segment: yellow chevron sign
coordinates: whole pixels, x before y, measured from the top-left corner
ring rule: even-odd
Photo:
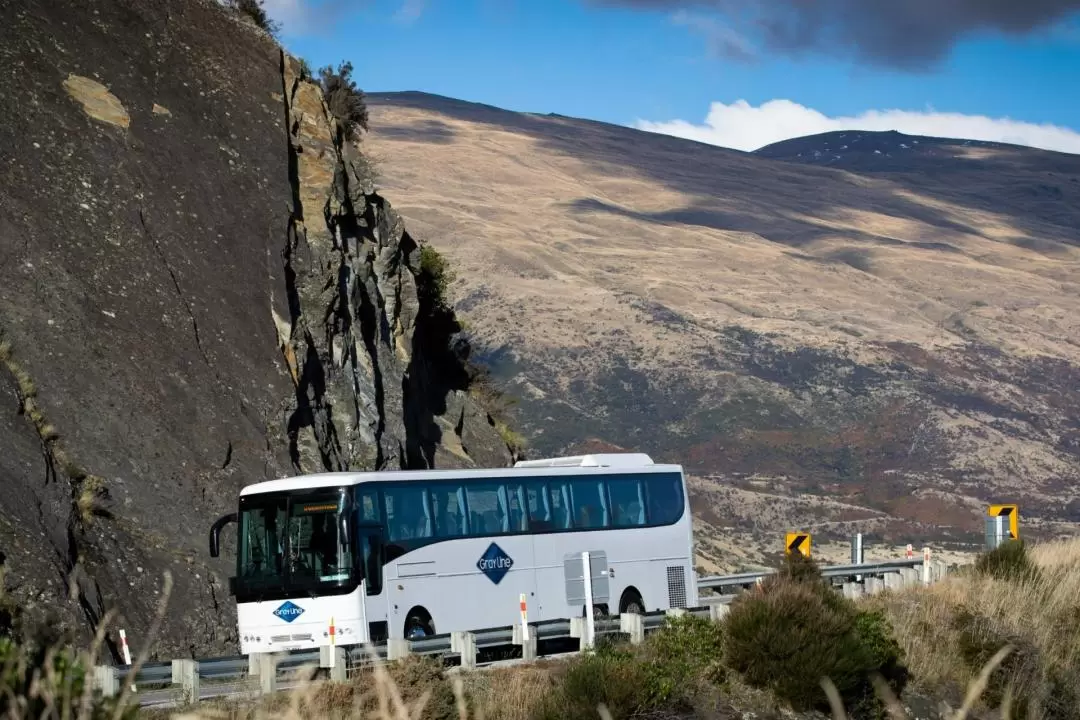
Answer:
[[[789,532],[786,534],[785,549],[785,554],[788,555],[794,552],[799,552],[807,557],[811,557],[811,536],[809,533],[797,532]]]
[[[1010,539],[1014,540],[1019,538],[1018,525],[1018,504],[1000,504],[988,506],[988,515],[991,517],[999,517],[1003,516],[1008,518],[1008,523]]]

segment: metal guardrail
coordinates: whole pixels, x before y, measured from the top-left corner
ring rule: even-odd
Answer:
[[[198,659],[198,679],[212,681],[200,687],[200,699],[228,696],[247,692],[250,680],[248,656],[240,655]],[[870,563],[824,566],[820,568],[822,576],[834,584],[847,586],[854,580],[883,577],[922,568],[923,558]],[[172,662],[152,662],[144,664],[133,680],[140,687],[139,702],[144,705],[171,704],[167,696],[174,690]],[[723,589],[748,588],[777,571],[772,568],[756,571],[698,578],[698,589],[718,593]],[[320,649],[281,652],[276,663],[276,677],[285,681],[300,668],[320,666]],[[480,651],[514,645],[515,629],[512,625],[471,631],[476,649]],[[538,643],[576,638],[570,618],[529,623]],[[453,656],[450,633],[408,641],[409,653],[417,655]],[[684,610],[690,614],[709,617],[715,613],[711,606],[729,604],[737,595],[707,594],[700,598],[702,606]],[[347,668],[357,669],[371,663],[369,651],[360,645],[344,646]],[[621,620],[617,615],[595,619],[595,632],[598,637],[622,632]],[[655,631],[663,625],[668,615],[664,610],[643,615],[644,632]],[[382,661],[388,658],[388,643],[384,641],[371,647]],[[115,667],[120,679],[125,678],[127,667]],[[873,580],[880,586],[881,580]]]
[[[924,560],[920,559],[891,560],[883,562],[824,566],[820,568],[821,575],[826,579],[833,580],[862,576],[874,576],[897,572],[904,569],[921,568]],[[698,590],[728,587],[748,586],[760,579],[776,573],[775,569],[764,569],[759,571],[720,576],[701,577],[698,581]]]

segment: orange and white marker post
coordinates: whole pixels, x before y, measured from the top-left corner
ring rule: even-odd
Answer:
[[[523,644],[527,642],[529,638],[529,628],[527,618],[527,609],[526,594],[522,593],[519,598],[521,618],[522,636],[522,642]]]
[[[931,551],[929,547],[924,547],[923,550],[922,579],[924,585],[928,585],[931,584],[931,567],[930,563],[931,559]]]
[[[329,623],[329,628],[330,650],[328,661],[328,666],[331,668],[335,667],[336,659],[335,645],[336,643],[336,631],[333,617],[331,617]]]
[[[913,548],[912,544],[908,543],[906,547],[906,558],[908,559],[912,559],[913,557]]]

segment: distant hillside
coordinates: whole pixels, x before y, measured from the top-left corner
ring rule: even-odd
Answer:
[[[381,159],[381,180],[416,233],[434,238],[460,271],[456,303],[502,386],[519,399],[516,416],[537,455],[565,451],[585,442],[644,450],[692,469],[706,565],[727,566],[759,560],[776,549],[785,526],[812,529],[823,542],[862,528],[883,548],[926,541],[979,542],[986,503],[1020,501],[1027,533],[1055,533],[1080,520],[1080,167],[1076,156],[1009,146],[910,137],[892,133],[834,133],[780,143],[750,154],[591,121],[510,111],[411,91],[371,95],[371,151]]]

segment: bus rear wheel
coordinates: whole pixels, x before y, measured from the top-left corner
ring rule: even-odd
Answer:
[[[644,603],[640,595],[632,589],[628,589],[623,595],[620,609],[620,613],[629,613],[645,615]]]

